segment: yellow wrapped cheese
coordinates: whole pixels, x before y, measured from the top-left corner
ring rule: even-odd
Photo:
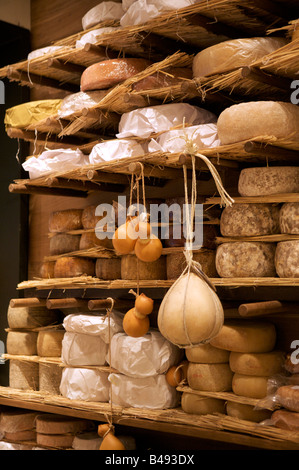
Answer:
[[[46,118],[52,115],[56,115],[61,104],[62,100],[58,99],[51,99],[47,100],[42,100],[29,102],[7,109],[6,112],[4,121],[6,128],[10,127],[19,128],[25,128]]]

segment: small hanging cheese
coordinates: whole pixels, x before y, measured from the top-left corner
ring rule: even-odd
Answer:
[[[227,363],[221,364],[207,364],[189,363],[187,373],[187,380],[190,387],[195,390],[210,391],[214,392],[227,391],[231,390],[233,373]]]
[[[240,403],[232,401],[227,401],[226,406],[226,411],[227,415],[239,419],[258,423],[271,418],[271,412],[270,410],[256,408],[252,405]]]
[[[225,414],[225,401],[215,398],[208,398],[204,397],[191,393],[183,392],[181,399],[181,406],[184,412],[191,414],[205,415],[208,414],[218,413]]]
[[[280,373],[282,372],[284,360],[284,352],[274,350],[269,352],[263,353],[247,353],[231,352],[229,360],[230,367],[233,372],[246,375],[263,376],[268,376]]]
[[[74,230],[82,229],[82,223],[81,219],[82,215],[82,209],[66,209],[68,210],[58,211],[52,213],[49,219],[49,231],[53,233],[62,232],[66,232]]]
[[[267,397],[267,387],[269,376],[256,376],[239,374],[235,373],[232,380],[232,391],[237,395],[252,398],[259,399]]]
[[[60,357],[62,349],[62,342],[64,335],[64,330],[42,330],[44,331],[39,331],[37,341],[37,354],[42,357]]]
[[[208,343],[191,348],[185,350],[186,357],[190,362],[197,363],[213,364],[218,363],[228,363],[229,361],[230,352],[226,350],[217,348]]]
[[[62,257],[58,258],[55,264],[54,271],[55,278],[62,278],[77,277],[85,275],[88,276],[94,276],[95,272],[95,263],[92,259],[76,257]]]

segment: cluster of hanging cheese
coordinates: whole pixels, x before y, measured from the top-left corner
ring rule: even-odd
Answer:
[[[136,296],[134,307],[127,312],[124,316],[123,321],[123,328],[127,335],[134,337],[139,337],[144,336],[148,331],[150,326],[149,315],[153,312],[154,301],[148,297],[144,293],[140,293],[142,294]]]

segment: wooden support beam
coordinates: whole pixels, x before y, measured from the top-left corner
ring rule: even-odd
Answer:
[[[11,299],[9,304],[11,308],[30,307],[42,307],[46,306],[46,301],[45,299],[33,298],[35,297],[31,298],[23,298]]]
[[[84,45],[83,49],[85,53],[90,55],[96,58],[97,60],[98,61],[116,58],[119,56],[119,53],[103,46],[96,45],[88,43]]]
[[[289,93],[291,88],[291,84],[292,80],[282,77],[278,77],[272,74],[266,73],[259,69],[255,67],[246,66],[241,68],[241,77],[245,79],[245,78],[274,87]]]
[[[72,189],[83,191],[100,191],[101,189],[101,185],[93,182],[84,180],[70,179],[59,177],[50,177],[47,181],[47,187],[57,188]],[[29,182],[27,186],[31,186]]]
[[[215,19],[208,18],[200,14],[195,14],[185,17],[189,24],[196,26],[202,27],[207,31],[213,34],[221,36],[225,36],[229,39],[237,39],[248,36],[248,33],[243,31],[234,26],[234,27],[230,26],[214,20]]]
[[[245,317],[251,317],[267,315],[276,314],[290,313],[299,314],[299,304],[278,301],[276,300],[271,301],[257,302],[252,303],[242,304],[238,307],[238,312],[240,316]]]
[[[88,309],[88,301],[86,300],[74,298],[65,298],[63,299],[49,299],[46,301],[46,305],[48,309],[52,310],[53,309],[62,309],[77,308]]]
[[[291,7],[288,5],[287,7],[282,4],[275,3],[270,0],[262,0],[264,1],[256,0],[251,0],[252,5],[245,5],[249,8],[253,8],[253,9],[257,8],[274,16],[280,19],[289,21],[293,19],[298,18],[299,10],[298,6]]]
[[[164,55],[166,50],[169,55],[175,53],[179,51],[184,52],[190,55],[196,54],[196,48],[191,46],[186,42],[179,40],[179,35],[177,41],[173,39],[151,32],[140,32],[138,36],[141,40],[141,45],[148,49],[152,49],[158,51],[162,51]]]
[[[89,181],[96,181],[106,183],[129,185],[130,183],[130,177],[122,174],[114,173],[109,173],[98,170],[88,170],[87,174],[86,175]]]
[[[88,305],[88,309],[92,311],[100,310],[110,308],[112,304],[110,299],[106,298],[108,299],[95,299],[89,300]],[[128,309],[132,308],[134,301],[133,299],[132,301],[128,300],[114,299],[114,308],[119,309]]]
[[[268,144],[253,141],[249,141],[244,144],[244,148],[245,152],[255,156],[264,157],[276,157],[279,158],[280,156],[282,161],[289,160],[293,160],[294,162],[298,162],[299,152],[295,150],[283,148]]]
[[[64,72],[70,73],[81,76],[85,69],[85,67],[78,64],[76,64],[68,62],[64,62],[63,60],[59,59],[49,58],[47,61],[47,65],[48,67],[63,71]]]
[[[80,91],[80,86],[76,84],[64,82],[62,83],[58,80],[43,76],[38,75],[30,72],[29,73],[8,67],[7,72],[7,78],[13,81],[21,82],[29,86],[35,85],[43,87],[47,87],[56,89],[59,89],[75,93]]]
[[[29,185],[23,184],[10,184],[9,187],[9,192],[15,194],[37,194],[51,196],[58,196],[86,198],[88,195],[87,191],[81,191],[69,189],[57,188],[38,186]]]
[[[14,128],[8,128],[7,133],[8,137],[22,139],[22,140],[45,144],[46,143],[54,143],[62,147],[68,146],[77,147],[85,144],[87,140],[79,138],[75,136],[65,136],[60,139],[55,135],[49,135],[45,133],[31,131],[27,131],[22,129]]]

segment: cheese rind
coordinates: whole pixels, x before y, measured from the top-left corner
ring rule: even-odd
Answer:
[[[9,328],[14,329],[27,329],[40,327],[49,325],[57,322],[59,315],[58,310],[50,310],[45,307],[16,307],[12,308],[9,305],[7,313],[7,319]]]
[[[255,409],[253,405],[244,404],[232,401],[227,401],[226,406],[226,411],[227,415],[242,420],[254,422],[258,423],[267,419],[270,419],[272,413],[270,410],[260,409]]]
[[[294,193],[299,192],[299,167],[285,166],[286,167],[274,166],[269,166],[265,167],[260,167],[246,168],[241,170],[238,183],[238,191],[241,196],[258,196],[271,195],[283,193]]]
[[[277,273],[280,278],[295,278],[299,277],[299,240],[291,240],[277,243],[275,255],[275,266]]]
[[[208,398],[204,397],[191,393],[183,392],[181,399],[181,406],[184,412],[191,414],[205,415],[207,414],[220,413],[225,414],[225,404],[224,400],[213,398]]]
[[[231,352],[230,354],[229,363],[230,367],[233,372],[246,375],[263,376],[268,376],[276,374],[282,372],[284,360],[284,352],[274,350],[266,353],[245,353]]]
[[[280,229],[281,233],[292,234],[299,234],[299,203],[286,203],[281,206],[279,217]]]
[[[153,262],[148,263],[140,260],[134,255],[125,255],[121,257],[121,278],[125,280],[137,280],[138,278],[144,280],[161,280],[166,279],[166,257],[162,256],[157,260]]]
[[[42,357],[60,357],[62,348],[62,342],[64,335],[64,330],[46,330],[42,331],[39,331],[37,339],[37,354]]]
[[[7,335],[6,349],[8,354],[15,355],[37,355],[37,339],[38,333],[31,331],[9,331]]]
[[[216,251],[210,250],[204,250],[201,252],[193,252],[193,259],[198,262],[199,262],[203,271],[208,277],[213,278],[218,276],[216,269],[215,261]],[[186,266],[186,259],[184,253],[175,253],[166,255],[167,279],[175,279],[179,278],[183,271]]]
[[[90,276],[94,276],[95,272],[95,264],[93,260],[86,258],[74,257],[68,256],[70,257],[64,257],[58,258],[56,262],[55,261],[54,274],[55,278],[63,278],[83,276],[83,275]]]
[[[52,256],[67,253],[73,252],[79,250],[80,236],[78,235],[74,235],[62,233],[59,233],[50,238],[50,255]]]
[[[23,390],[39,390],[39,368],[37,362],[29,361],[22,361],[10,359],[9,364],[9,386],[16,389]]]
[[[191,363],[191,361],[188,365],[187,374],[187,380],[190,387],[195,390],[210,391],[214,392],[223,391],[227,391],[231,390],[233,373],[227,363],[221,364],[205,364]]]
[[[52,233],[63,232],[67,232],[73,230],[77,230],[82,228],[81,215],[82,217],[82,209],[68,209],[66,210],[53,212],[49,219],[49,231]]]
[[[256,376],[240,374],[234,373],[232,381],[232,391],[237,395],[246,397],[259,399],[267,397],[267,385],[269,378],[268,376]]]
[[[117,258],[100,258],[96,260],[95,271],[96,277],[100,279],[109,280],[121,279],[121,259]]]
[[[206,343],[192,348],[186,349],[185,352],[187,360],[194,363],[203,363],[207,364],[224,363],[228,363],[229,361],[230,352],[226,350],[214,347],[210,343]]]

